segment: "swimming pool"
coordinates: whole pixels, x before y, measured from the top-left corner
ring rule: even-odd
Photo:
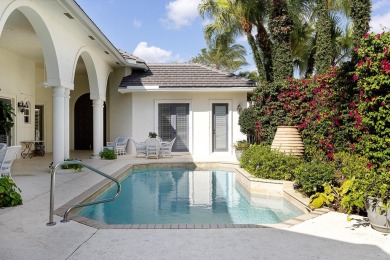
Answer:
[[[120,195],[115,201],[87,207],[79,211],[76,215],[85,217],[106,224],[231,224],[270,224],[279,223],[303,214],[303,212],[281,197],[249,194],[235,179],[235,172],[231,171],[217,170],[198,171],[182,168],[148,168],[132,170],[121,182],[122,190]],[[96,200],[110,197],[114,195],[116,189],[109,189],[98,196]]]

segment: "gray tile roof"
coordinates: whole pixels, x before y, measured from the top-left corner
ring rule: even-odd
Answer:
[[[133,60],[138,63],[145,63],[145,61],[136,56],[133,55],[128,53],[129,52],[123,51],[125,50],[118,49],[119,53],[126,59],[131,60]]]
[[[119,87],[123,88],[141,86],[147,87],[148,86],[158,86],[161,88],[223,88],[242,87],[251,88],[255,87],[255,82],[237,76],[233,74],[228,74],[209,67],[198,64],[190,63],[176,63],[174,64],[148,64],[149,70],[143,71],[135,71],[130,75],[123,78]]]

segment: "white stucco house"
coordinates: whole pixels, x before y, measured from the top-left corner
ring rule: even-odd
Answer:
[[[43,141],[47,153],[52,151],[54,163],[69,158],[69,150],[92,150],[92,157],[97,158],[106,141],[111,141],[120,136],[128,136],[140,141],[147,138],[148,132],[154,131],[166,140],[177,137],[173,151],[178,153],[182,152],[196,155],[233,154],[233,142],[246,138],[239,132],[238,119],[238,110],[247,106],[247,95],[252,92],[255,83],[196,64],[147,64],[142,60],[117,49],[105,36],[74,0],[0,0],[0,100],[12,105],[15,110],[15,125],[6,140],[9,145],[18,145],[27,140]],[[136,153],[130,142],[127,148],[127,153]]]

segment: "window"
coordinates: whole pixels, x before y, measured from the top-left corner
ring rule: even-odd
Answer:
[[[44,107],[41,105],[36,105],[35,108],[35,141],[42,141],[44,140],[43,121],[43,117]]]
[[[31,123],[31,106],[30,102],[27,101],[26,104],[26,108],[24,108],[24,123]]]

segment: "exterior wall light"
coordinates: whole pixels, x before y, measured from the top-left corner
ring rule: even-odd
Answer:
[[[18,108],[21,113],[22,113],[24,112],[27,107],[28,109],[28,105],[26,101],[26,103],[22,101],[18,102]]]
[[[237,109],[237,110],[239,114],[242,110],[241,104],[242,103],[238,104]]]

